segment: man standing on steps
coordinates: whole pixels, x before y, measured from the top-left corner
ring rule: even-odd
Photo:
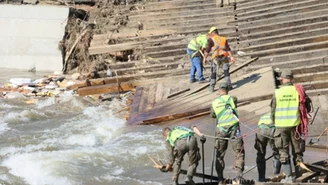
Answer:
[[[181,168],[181,164],[183,160],[185,154],[188,153],[189,159],[189,167],[187,173],[187,177],[184,182],[188,185],[194,185],[193,176],[196,171],[200,158],[201,159],[198,146],[196,137],[194,137],[195,132],[199,136],[202,143],[205,143],[206,139],[204,135],[199,131],[197,127],[193,126],[190,129],[186,127],[178,126],[171,129],[167,127],[163,129],[163,135],[166,140],[166,146],[168,154],[168,161],[169,161],[167,165],[162,167],[161,172],[167,172],[173,170],[173,175],[172,179],[173,181],[173,185],[178,185],[178,180]]]
[[[282,86],[278,89],[275,90],[275,93],[272,99],[271,106],[272,121],[275,123],[276,130],[274,135],[275,141],[275,146],[279,149],[280,160],[282,164],[282,169],[286,176],[281,182],[286,183],[291,183],[295,180],[292,177],[292,172],[290,159],[289,148],[290,143],[291,145],[296,163],[303,162],[303,151],[301,145],[301,138],[297,136],[296,130],[301,121],[299,107],[300,103],[299,94],[296,88],[292,82],[293,78],[293,74],[291,70],[284,70],[281,74]]]
[[[205,82],[205,79],[203,75],[203,67],[202,60],[204,56],[203,55],[204,51],[207,47],[208,41],[207,35],[203,34],[198,36],[197,37],[192,39],[189,43],[187,47],[187,53],[190,59],[192,66],[191,65],[190,76],[190,83],[192,83],[196,82],[195,74],[197,71],[198,77],[198,81],[201,83]]]
[[[217,139],[215,146],[217,151],[216,156],[216,169],[218,176],[220,185],[224,182],[223,172],[225,167],[224,157],[228,146],[228,140],[229,140],[233,150],[236,159],[234,168],[237,170],[237,178],[241,179],[244,168],[244,164],[245,152],[243,146],[244,145],[243,140],[241,136],[238,118],[237,105],[237,98],[232,96],[228,95],[229,87],[227,83],[223,83],[219,85],[219,97],[215,99],[212,103],[211,110],[211,116],[216,119],[216,136],[223,139]]]
[[[203,61],[203,64],[206,63],[206,60],[209,55],[210,51],[212,53],[211,68],[210,85],[209,90],[210,92],[214,92],[214,87],[215,87],[218,69],[222,66],[226,83],[228,84],[228,90],[232,90],[232,87],[229,70],[229,57],[232,65],[235,61],[235,60],[231,52],[228,42],[225,37],[220,36],[216,27],[211,27],[209,33],[210,40],[209,38],[208,43],[208,44]]]
[[[273,171],[274,175],[278,175],[280,172],[281,164],[279,160],[279,152],[277,148],[275,146],[273,137],[274,137],[275,126],[272,121],[271,119],[271,115],[272,114],[268,113],[261,117],[258,123],[258,127],[256,135],[254,148],[257,150],[257,156],[256,160],[258,172],[258,181],[261,182],[266,182],[265,173],[266,175],[266,162],[265,158],[266,152],[266,147],[269,142],[271,148],[273,152],[274,159],[273,160]]]

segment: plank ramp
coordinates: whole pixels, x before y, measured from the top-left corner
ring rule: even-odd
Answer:
[[[136,116],[131,115],[129,120],[127,121],[127,125],[144,124],[148,124],[160,122],[164,116],[165,120],[169,120],[181,117],[185,117],[191,114],[195,114],[201,112],[208,111],[211,103],[217,96],[217,92],[211,93],[206,90],[187,97],[179,96],[175,98],[168,100],[166,94],[162,93],[163,94],[162,98],[154,98],[161,101],[158,102],[156,101],[153,108],[146,111],[138,109],[139,114],[140,115]],[[259,101],[271,98],[275,88],[275,84],[273,76],[273,71],[271,67],[265,68],[240,76],[236,78],[234,83],[235,89],[230,92],[230,94],[237,97],[241,101]],[[186,87],[180,85],[180,88],[176,88],[175,91],[181,90]],[[149,99],[148,94],[141,97],[142,99]],[[138,100],[140,96],[136,94],[134,98]],[[152,94],[155,96],[162,92],[157,92]],[[166,87],[167,90],[172,88]],[[258,98],[260,97],[264,99]]]

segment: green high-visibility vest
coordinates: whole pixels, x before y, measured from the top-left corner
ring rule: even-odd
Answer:
[[[278,127],[291,127],[296,126],[300,123],[299,108],[299,95],[296,89],[293,85],[289,85],[287,86],[283,86],[279,89],[276,89],[275,94],[276,101],[275,118],[275,126]]]
[[[260,117],[260,119],[258,123],[258,127],[261,128],[270,128],[274,127],[271,117],[271,113],[268,113]]]
[[[238,124],[238,122],[235,118],[233,114],[236,114],[237,118],[238,116],[238,115],[235,104],[234,105],[233,98],[229,95],[224,95],[222,96],[221,96],[212,102],[212,107],[216,115],[217,119],[217,127],[230,126],[232,126]],[[231,108],[231,109],[229,108],[230,106]]]
[[[191,40],[188,45],[188,48],[192,50],[197,51],[201,49],[202,47],[205,48],[207,47],[208,41],[207,36],[205,34],[201,34],[203,35],[200,35],[197,37]]]
[[[179,139],[191,136],[195,135],[194,134],[194,132],[192,130],[185,127],[178,126],[174,128],[170,131],[166,140],[170,142],[169,143],[174,147],[175,146],[175,142]]]

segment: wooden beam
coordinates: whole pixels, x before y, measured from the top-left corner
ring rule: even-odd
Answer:
[[[190,90],[190,88],[186,88],[188,89],[184,89],[175,93],[171,94],[168,96],[167,95],[167,99],[168,99],[181,94]]]
[[[212,177],[212,180],[218,180],[218,177],[205,174],[197,173],[197,172],[193,175],[196,177],[204,178],[203,177],[206,179],[211,179]],[[187,170],[181,169],[180,173],[186,175],[187,174]]]
[[[138,87],[137,86],[136,91],[134,95],[133,101],[130,107],[131,107],[130,112],[129,119],[130,119],[137,115],[139,110],[139,106],[143,92],[143,87]]]
[[[320,176],[320,172],[309,172],[305,173],[300,177],[299,176],[296,180],[296,182],[306,182],[314,177],[318,176],[319,174]]]
[[[80,96],[84,96],[88,95],[99,94],[109,93],[125,91],[129,91],[135,88],[136,86],[135,84],[128,82],[126,83],[119,83],[119,85],[115,84],[100,85],[96,86],[92,86],[80,88],[79,87],[78,91],[77,91]]]
[[[246,66],[252,63],[257,60],[258,60],[259,57],[254,57],[256,58],[251,59],[245,63],[230,71],[230,74],[232,74],[236,72]],[[206,88],[209,87],[210,84],[208,84],[210,83],[206,84],[195,90],[185,95],[185,96],[183,97],[188,96],[201,91]],[[222,75],[216,80],[218,81],[224,78],[224,75]]]
[[[325,174],[328,174],[328,168],[317,165],[306,163],[304,163],[307,167],[313,171],[317,172],[321,172]]]

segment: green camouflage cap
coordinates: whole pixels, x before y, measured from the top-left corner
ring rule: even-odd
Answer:
[[[293,78],[293,72],[289,69],[285,69],[287,70],[283,70],[281,74],[281,78],[289,79]]]
[[[219,89],[223,89],[227,90],[228,88],[228,84],[224,82],[225,83],[221,83],[219,86]]]

